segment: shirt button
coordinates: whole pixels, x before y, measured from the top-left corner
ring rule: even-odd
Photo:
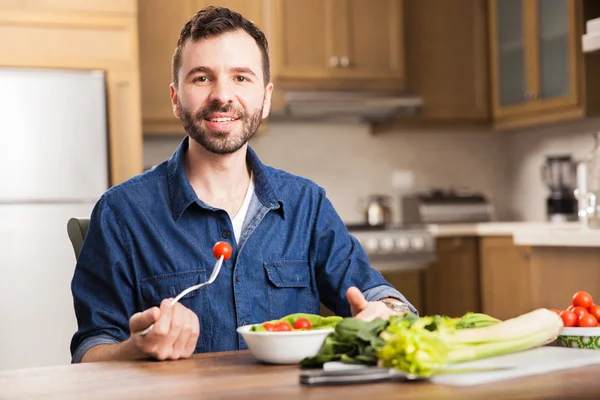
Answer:
[[[226,239],[230,237],[231,236],[231,232],[227,230],[226,230],[222,232],[222,237]]]
[[[236,282],[240,282],[241,279],[239,275],[238,274],[235,278]]]

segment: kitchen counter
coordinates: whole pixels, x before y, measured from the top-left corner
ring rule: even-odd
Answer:
[[[527,376],[505,381],[468,387],[455,387],[424,382],[416,383],[389,382],[383,383],[318,387],[304,387],[299,384],[299,367],[295,365],[270,365],[259,363],[246,351],[200,354],[185,360],[157,362],[151,361],[90,363],[26,369],[0,371],[0,398],[7,400],[39,398],[67,400],[72,399],[134,399],[201,398],[354,399],[387,399],[391,398],[414,399],[500,399],[521,397],[525,395],[529,399],[600,398],[600,386],[597,377],[600,373],[600,366],[591,366],[533,376]]]
[[[518,232],[525,232],[530,230],[543,231],[557,225],[549,222],[487,222],[485,223],[442,224],[431,224],[427,226],[430,232],[436,237],[471,236],[511,236]]]
[[[565,247],[600,247],[600,230],[588,229],[577,223],[555,226],[549,226],[545,228],[541,227],[521,230],[517,230],[513,236],[515,244],[519,245],[538,246]]]

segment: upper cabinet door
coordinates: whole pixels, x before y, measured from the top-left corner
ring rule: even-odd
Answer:
[[[347,53],[341,55],[340,67],[348,69],[356,77],[375,78],[381,78],[386,77],[404,79],[403,9],[401,0],[346,0],[347,20],[349,24],[347,31]]]
[[[276,65],[277,77],[285,79],[312,78],[327,78],[339,61],[332,58],[332,17],[334,5],[334,0],[277,0],[273,3],[276,7],[273,15],[276,34],[277,50],[277,60]]]
[[[494,83],[496,95],[494,99],[495,109],[501,109],[525,103],[526,99],[526,68],[525,64],[526,56],[526,42],[524,28],[524,3],[528,0],[493,0],[490,6],[491,17],[490,22],[492,42],[492,68],[493,74],[496,78]]]
[[[403,86],[404,80],[403,0],[274,0],[275,12],[273,16],[276,34],[277,50],[277,78],[285,80],[321,82],[325,84],[335,81],[348,84],[353,84],[360,81],[367,85],[367,81],[373,82],[377,81],[386,83],[387,87]]]
[[[575,86],[574,58],[571,53],[573,47],[570,44],[570,21],[568,17],[570,13],[568,0],[546,0],[538,2],[537,15],[538,24],[537,35],[537,47],[539,70],[539,76],[538,85],[535,89],[539,99],[567,98],[575,92],[571,89]]]
[[[517,119],[535,121],[552,118],[562,112],[569,118],[581,112],[575,109],[579,104],[577,87],[578,43],[578,31],[576,9],[576,0],[490,0],[490,10],[492,61],[492,73],[494,94],[493,101],[495,119],[500,125],[507,121],[514,126],[520,125]]]

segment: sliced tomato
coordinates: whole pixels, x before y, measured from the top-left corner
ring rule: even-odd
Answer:
[[[309,320],[305,318],[298,318],[294,323],[294,329],[310,329],[313,327],[312,326]]]
[[[275,324],[273,331],[291,331],[292,329],[291,325],[288,322],[284,321],[280,321]]]
[[[264,328],[268,331],[273,331],[275,327],[276,326],[272,323],[267,322],[262,324],[263,328]]]

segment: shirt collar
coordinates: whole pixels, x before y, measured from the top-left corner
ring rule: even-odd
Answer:
[[[192,204],[196,203],[202,207],[207,206],[198,198],[187,177],[185,169],[185,154],[189,147],[189,136],[186,136],[181,142],[167,163],[169,192],[171,204],[171,209],[174,219],[178,220],[186,209]],[[283,205],[283,201],[280,196],[276,191],[273,182],[274,178],[267,167],[260,161],[256,153],[248,145],[246,159],[253,173],[256,196],[263,205],[271,210],[279,210],[281,217],[284,218]]]

